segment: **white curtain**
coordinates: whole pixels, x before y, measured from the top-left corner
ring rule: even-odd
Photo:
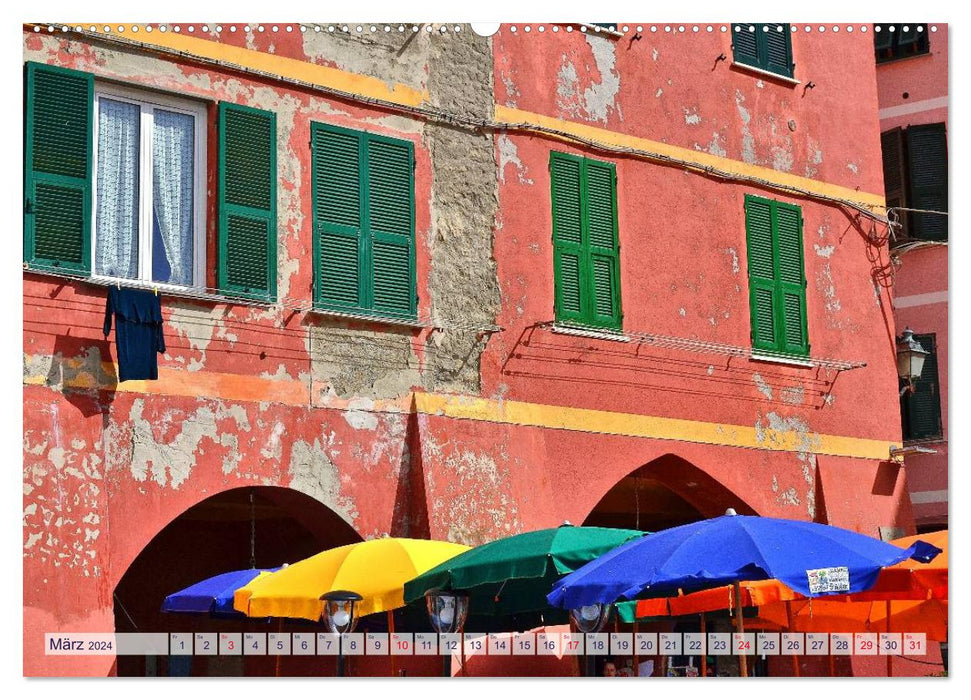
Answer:
[[[138,105],[101,98],[99,102],[98,130],[95,269],[98,274],[124,278],[137,278],[138,256],[138,226],[140,109]]]
[[[154,171],[153,176],[154,212],[167,259],[171,272],[167,280],[155,280],[190,286],[193,282],[193,182],[194,118],[188,115],[156,109],[154,113],[153,152]]]

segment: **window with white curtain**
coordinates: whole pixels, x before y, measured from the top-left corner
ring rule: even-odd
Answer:
[[[202,287],[205,282],[205,162],[206,112],[203,104],[112,86],[96,85],[94,140],[95,177],[92,238],[94,274],[103,278],[138,280],[155,286]]]

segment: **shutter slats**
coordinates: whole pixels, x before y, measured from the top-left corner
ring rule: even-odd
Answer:
[[[314,185],[314,209],[318,275],[316,303],[324,308],[371,312],[401,318],[413,318],[417,312],[414,228],[414,157],[412,143],[315,123],[312,128],[314,149],[313,171]]]
[[[749,23],[733,23],[733,53],[735,62],[787,77],[793,77],[793,70],[790,25],[780,23],[759,24]],[[754,26],[754,31],[749,30]]]
[[[735,62],[758,66],[757,34],[748,29],[752,26],[752,23],[733,23],[733,48]]]
[[[93,75],[34,63],[27,63],[25,171],[24,258],[29,264],[83,274],[90,272],[91,199],[92,195]]]
[[[219,108],[219,287],[246,297],[272,299],[276,296],[276,118],[274,113],[222,102]]]
[[[613,164],[553,152],[550,161],[554,256],[554,304],[557,320],[588,326],[619,329],[621,325],[619,280],[619,252],[617,238],[616,176]]]
[[[910,208],[947,212],[948,208],[947,195],[947,147],[944,123],[934,124],[911,126],[906,130],[910,180],[909,195]],[[910,219],[910,236],[924,240],[945,241],[948,237],[948,217],[936,214],[912,213]]]
[[[750,305],[753,348],[789,354],[805,355],[809,353],[806,307],[806,290],[802,236],[801,210],[795,206],[747,195],[745,203],[750,291]]]

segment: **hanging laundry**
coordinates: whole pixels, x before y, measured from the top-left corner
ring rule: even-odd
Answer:
[[[109,287],[103,328],[106,339],[110,332],[113,314],[115,321],[115,330],[120,381],[143,379],[158,380],[157,355],[166,351],[162,329],[161,297],[151,291],[126,288]]]

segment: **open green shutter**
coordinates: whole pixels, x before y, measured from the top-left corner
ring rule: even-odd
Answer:
[[[312,124],[313,173],[313,201],[315,244],[315,304],[323,308],[346,311],[360,309],[364,301],[362,272],[365,252],[362,245],[363,216],[362,173],[362,133],[316,124]]]
[[[791,32],[789,24],[772,23],[758,27],[758,31],[762,34],[761,39],[763,67],[770,72],[792,77],[793,73],[793,66],[791,50]],[[767,27],[768,31],[762,31]]]
[[[782,330],[782,350],[787,353],[804,355],[809,353],[806,306],[806,282],[804,274],[804,254],[803,249],[801,212],[798,207],[778,202],[774,202],[778,263],[778,277],[780,324]]]
[[[218,286],[222,290],[253,298],[276,299],[276,261],[277,239],[276,230],[276,117],[274,113],[222,102],[219,106],[219,162],[218,185],[219,224],[218,233]]]
[[[922,334],[913,336],[929,354],[926,356],[920,378],[914,384],[914,392],[905,394],[904,399],[906,404],[904,414],[905,419],[904,430],[905,439],[916,440],[933,438],[942,436],[941,411],[941,403],[936,346],[936,337],[932,334]]]
[[[366,190],[367,194],[367,226],[370,236],[369,242],[371,247],[370,306],[376,311],[393,316],[414,316],[416,311],[415,257],[414,244],[414,168],[413,145],[409,142],[369,135],[366,140],[367,148]]]
[[[584,288],[587,278],[583,247],[583,209],[581,179],[582,161],[579,157],[552,152],[550,161],[554,259],[555,312],[556,320],[580,322],[584,319]]]
[[[906,133],[910,180],[909,203],[910,208],[947,212],[948,208],[947,149],[945,124],[939,123],[907,127]],[[910,218],[910,236],[921,240],[946,241],[948,237],[948,217],[937,214],[913,213]]]
[[[905,190],[905,166],[903,132],[900,127],[881,133],[881,145],[883,168],[885,197],[887,207],[906,207]],[[898,238],[905,238],[907,234],[907,216],[904,212],[899,219],[903,229],[897,232]]]
[[[26,65],[24,255],[25,262],[38,268],[83,274],[90,273],[91,233],[93,100],[93,75],[31,62]]]
[[[748,271],[750,287],[750,309],[753,347],[765,350],[779,350],[780,333],[778,326],[778,305],[776,288],[772,225],[772,204],[767,200],[747,196],[745,202]]]
[[[590,268],[589,282],[590,304],[590,320],[597,326],[620,328],[621,319],[617,225],[616,178],[614,164],[584,159],[587,213],[587,251]]]
[[[732,24],[733,53],[735,62],[756,67],[760,66],[758,51],[759,38],[756,31],[750,31],[750,27],[758,25],[746,22]]]

